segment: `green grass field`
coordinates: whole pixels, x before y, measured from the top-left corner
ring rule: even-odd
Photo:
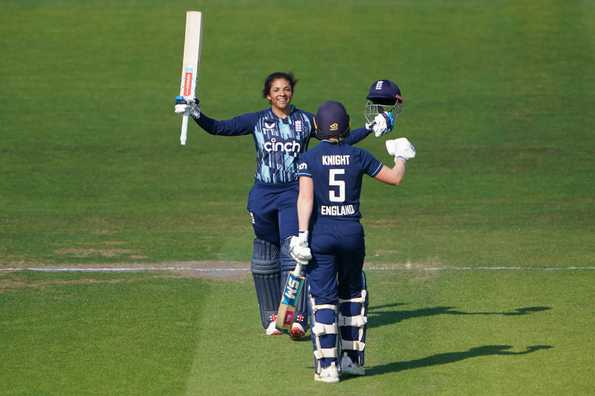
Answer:
[[[595,271],[595,113],[595,2],[584,0],[410,1],[137,1],[7,0],[0,2],[0,302],[0,394],[279,394],[281,389],[336,394],[593,394],[593,311]],[[11,272],[7,268],[102,264],[164,265],[192,261],[249,262],[252,234],[245,206],[255,167],[252,137],[216,138],[191,125],[188,147],[178,145],[180,120],[173,112],[173,98],[178,92],[185,14],[186,9],[203,10],[205,19],[199,89],[204,112],[221,119],[267,106],[259,94],[264,77],[274,70],[292,70],[299,79],[294,104],[311,111],[328,98],[343,101],[352,116],[353,127],[362,125],[366,91],[373,80],[385,77],[399,82],[407,102],[393,137],[407,136],[416,144],[418,156],[410,162],[406,182],[397,188],[366,181],[362,201],[369,265],[391,269],[369,271],[371,288],[368,375],[331,387],[313,383],[309,342],[291,343],[285,338],[267,339],[257,325],[254,293],[249,280],[224,282],[154,273],[130,274],[98,274]],[[389,164],[383,140],[370,137],[360,145]]]
[[[508,272],[406,271],[368,271],[371,295],[366,377],[348,379],[335,386],[313,382],[310,341],[292,342],[286,336],[269,338],[260,331],[255,307],[245,301],[256,301],[250,280],[230,282],[210,281],[145,274],[72,274],[0,273],[0,337],[3,341],[0,376],[1,394],[50,394],[69,395],[92,394],[186,394],[277,394],[287,392],[334,395],[449,394],[453,395],[592,394],[593,386],[592,368],[595,361],[592,351],[593,306],[595,273],[527,271]]]

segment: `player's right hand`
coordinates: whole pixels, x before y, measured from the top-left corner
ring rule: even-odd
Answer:
[[[396,161],[397,158],[401,158],[407,160],[415,158],[416,152],[415,147],[407,138],[404,137],[391,140],[387,140],[385,143],[387,150],[389,154],[394,156]]]
[[[289,253],[292,258],[298,263],[302,265],[307,265],[312,258],[311,251],[308,245],[308,231],[300,231],[298,236],[292,236],[290,240]]]
[[[199,102],[200,104],[199,98],[187,98],[183,96],[176,96],[175,105],[175,113],[179,114],[183,114],[189,111],[190,116],[195,119],[199,119],[201,114]]]

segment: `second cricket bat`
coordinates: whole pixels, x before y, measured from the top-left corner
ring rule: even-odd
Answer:
[[[280,329],[286,328],[286,329],[290,328],[295,319],[296,306],[303,288],[305,277],[302,271],[302,264],[297,264],[294,270],[288,276],[281,300],[276,321],[276,327]]]
[[[202,13],[197,11],[188,11],[186,14],[186,21],[182,71],[180,89],[180,96],[192,99],[195,97],[196,83],[200,58],[200,51],[202,31]],[[183,116],[180,138],[180,144],[186,145],[188,124],[189,116],[188,110]]]

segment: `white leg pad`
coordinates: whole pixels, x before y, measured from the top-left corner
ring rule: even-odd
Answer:
[[[321,372],[322,368],[321,364],[328,364],[328,362],[322,362],[321,359],[338,359],[338,326],[337,322],[338,310],[338,306],[333,304],[316,304],[315,299],[309,295],[312,309],[311,316],[311,333],[313,341],[315,364],[315,371],[318,376]],[[318,321],[321,320],[328,323],[322,323]],[[336,361],[331,363],[337,365]]]
[[[346,316],[342,314],[342,310],[339,310],[338,321],[338,325],[342,328],[348,327],[355,328],[350,331],[357,331],[357,339],[345,339],[341,333],[340,345],[343,352],[350,351],[355,351],[360,352],[362,357],[361,361],[363,362],[363,354],[365,350],[365,343],[367,324],[367,309],[366,305],[367,299],[367,291],[364,287],[361,292],[361,296],[349,299],[340,299],[339,301],[341,305],[348,304],[350,305],[355,304],[360,304],[359,314],[351,316]]]

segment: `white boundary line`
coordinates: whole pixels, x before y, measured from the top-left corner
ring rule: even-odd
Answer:
[[[216,273],[249,272],[249,268],[204,267],[190,266],[124,266],[120,267],[116,266],[107,267],[62,266],[60,267],[48,266],[46,267],[14,267],[0,268],[0,272],[86,272],[90,273],[97,272],[163,272],[176,271],[210,273]],[[588,266],[586,267],[570,266],[566,267],[531,267],[509,266],[481,266],[477,267],[461,266],[439,266],[427,267],[419,265],[405,264],[406,265],[382,266],[365,266],[363,270],[378,271],[424,271],[428,272],[447,271],[524,271],[528,272],[535,271],[551,272],[562,271],[595,271],[595,267]]]

